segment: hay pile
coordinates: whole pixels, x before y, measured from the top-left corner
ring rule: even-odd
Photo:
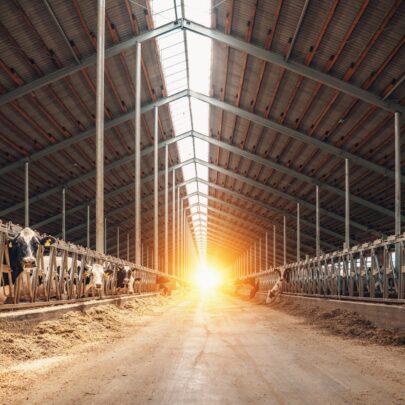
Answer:
[[[324,310],[320,308],[306,308],[299,304],[282,300],[271,307],[293,315],[303,317],[306,324],[309,324],[333,334],[348,338],[356,338],[365,341],[386,345],[405,346],[405,333],[393,330],[382,329],[376,326],[371,322],[363,318],[357,313],[340,309],[330,310]]]
[[[76,347],[84,344],[110,340],[125,335],[125,332],[144,321],[146,316],[159,312],[159,307],[170,302],[174,298],[159,296],[154,296],[146,299],[132,300],[124,304],[121,308],[114,305],[108,305],[89,308],[85,313],[79,312],[70,312],[62,315],[60,319],[43,322],[34,325],[14,323],[0,323],[0,368],[24,361],[63,354]]]

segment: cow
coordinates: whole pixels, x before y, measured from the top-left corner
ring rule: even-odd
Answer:
[[[133,269],[128,265],[122,265],[124,266],[119,266],[117,272],[117,292],[120,293],[124,293],[133,294],[134,292],[134,284],[136,279],[135,278],[133,273],[134,273]]]
[[[42,245],[46,248],[51,246],[56,240],[53,236],[47,236],[41,237],[37,232],[28,227],[26,227],[19,232],[13,239],[9,240],[8,245],[10,261],[11,275],[11,281],[9,278],[8,274],[3,274],[3,282],[5,286],[10,285],[10,281],[14,284],[20,275],[25,272],[28,275],[27,280],[32,273],[32,270],[37,267],[37,257],[38,247]],[[0,303],[4,300],[5,297],[0,297]],[[0,289],[0,294],[2,293],[3,289]]]
[[[158,286],[158,290],[162,290],[162,294],[165,295],[170,296],[171,294],[172,289],[174,289],[172,284],[171,279],[165,276],[157,276],[156,283]]]
[[[256,294],[259,289],[259,280],[257,280],[253,277],[249,277],[245,279],[238,279],[234,281],[235,289],[235,294],[239,294],[239,289],[245,286],[250,287],[249,296],[250,299],[254,298]]]
[[[270,304],[275,302],[280,295],[282,291],[284,280],[281,276],[276,283],[273,287],[273,288],[269,290],[267,296],[266,300],[266,304]]]
[[[85,272],[84,276],[85,288],[84,292],[86,297],[91,289],[92,293],[97,292],[101,298],[104,294],[104,279],[106,272],[106,268],[101,264],[96,263],[92,264],[87,264],[84,266]]]

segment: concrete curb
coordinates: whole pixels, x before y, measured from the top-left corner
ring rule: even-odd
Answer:
[[[119,296],[111,298],[89,300],[89,301],[51,306],[28,309],[17,310],[8,312],[0,313],[0,325],[5,322],[17,322],[21,321],[36,322],[46,321],[58,318],[63,314],[72,311],[79,311],[84,312],[93,307],[110,304],[121,306],[127,302],[132,300],[143,299],[159,295],[161,293],[144,293],[146,294]]]

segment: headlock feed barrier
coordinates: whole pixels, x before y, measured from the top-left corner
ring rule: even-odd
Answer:
[[[176,281],[182,281],[178,278],[116,257],[101,254],[91,249],[58,240],[48,246],[39,245],[36,257],[36,267],[24,269],[13,284],[11,276],[9,249],[9,242],[22,230],[21,226],[10,223],[4,223],[0,221],[0,295],[7,299],[9,303],[18,304],[23,297],[31,302],[58,300],[74,300],[83,297],[87,297],[86,284],[86,277],[88,281],[87,265],[101,264],[104,269],[103,286],[101,290],[103,295],[112,296],[128,292],[127,289],[117,289],[117,272],[125,266],[129,266],[135,279],[134,286],[136,293],[156,291],[158,289],[157,278],[161,276]],[[9,286],[4,282],[8,276]],[[93,297],[96,289],[92,289]]]
[[[282,276],[283,278],[283,293],[345,299],[357,299],[375,301],[389,301],[405,303],[405,234],[396,236],[390,236],[385,239],[378,239],[372,242],[354,246],[351,249],[329,253],[316,257],[254,273],[248,273],[248,268],[243,269],[240,273],[238,278],[244,280],[252,278],[259,282],[258,290],[270,290]]]

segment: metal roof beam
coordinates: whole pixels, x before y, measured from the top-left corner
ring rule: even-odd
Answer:
[[[221,148],[255,162],[257,163],[273,169],[279,172],[284,173],[299,180],[315,185],[317,185],[322,189],[338,195],[343,198],[345,198],[345,191],[321,181],[316,178],[306,175],[302,173],[286,167],[283,165],[275,162],[268,158],[264,158],[233,145],[227,143],[213,137],[210,137],[194,131],[193,132],[194,137],[208,142]],[[371,202],[360,197],[350,194],[350,200],[363,206],[387,216],[395,218],[395,214],[394,212],[379,205]],[[403,216],[401,221],[405,221],[405,216]]]
[[[230,35],[227,35],[217,30],[186,20],[181,22],[185,29],[202,35],[223,43],[233,48],[251,55],[267,62],[284,68],[290,71],[335,89],[341,92],[387,111],[405,113],[405,107],[392,101],[385,101],[379,96],[340,79],[315,69],[294,61],[288,61],[281,55],[275,52],[259,47]]]
[[[89,138],[95,135],[96,129],[97,128],[93,127],[85,131],[79,133],[61,141],[46,147],[43,149],[17,161],[0,168],[0,175],[3,175],[8,172],[24,166],[25,162],[32,162],[59,151],[74,144]],[[154,102],[144,105],[141,109],[141,113],[145,113],[151,111],[156,107],[160,107],[188,95],[188,91],[184,90],[168,97],[162,98]],[[133,109],[109,121],[105,120],[104,127],[105,131],[113,128],[127,121],[134,119],[135,110]]]
[[[300,203],[301,206],[308,208],[315,211],[315,205],[304,200],[300,198],[281,191],[245,176],[238,174],[211,163],[206,162],[196,158],[196,162],[209,168],[215,171],[215,170],[221,173],[230,177],[236,178],[238,180],[260,189],[289,201],[296,203]],[[350,222],[351,226],[355,227],[360,230],[371,233],[381,236],[381,233],[365,225],[363,225],[355,221],[351,220]],[[329,211],[321,208],[320,213],[340,222],[345,222],[345,218],[339,215]]]
[[[216,184],[200,179],[198,181],[209,186],[211,188],[216,189],[222,192],[227,193],[235,198],[237,198],[252,204],[253,205],[258,206],[264,209],[275,212],[277,214],[296,220],[296,217],[292,214],[286,211],[280,209],[271,205],[267,205],[265,202],[259,201],[247,196]],[[321,231],[331,236],[343,241],[345,240],[345,236],[326,228],[321,227]],[[315,228],[315,224],[300,217],[300,223],[310,227]],[[351,242],[354,245],[358,243],[356,240],[352,239]]]
[[[96,53],[82,59],[81,63],[69,66],[59,69],[31,82],[21,86],[4,94],[0,98],[0,106],[1,106],[40,88],[68,76],[78,72],[83,69],[91,66],[96,63]],[[163,35],[180,28],[179,22],[172,22],[158,28],[148,31],[142,33],[118,44],[111,46],[105,50],[105,59],[118,55],[130,48],[133,48],[138,42],[142,43],[156,37]]]
[[[93,170],[85,174],[77,177],[65,183],[49,189],[47,191],[37,194],[34,196],[30,197],[30,204],[34,203],[51,195],[59,191],[63,188],[68,188],[78,184],[95,176],[96,171]],[[116,160],[109,164],[104,167],[104,172],[108,172],[115,168],[133,161],[135,158],[133,153],[124,157],[120,159]],[[24,207],[25,202],[24,201],[13,205],[1,211],[0,212],[0,218],[4,218],[8,214]],[[141,151],[141,156],[145,155],[152,152],[153,146],[146,148]],[[167,142],[172,141],[169,143],[176,142],[180,139],[179,136],[163,142]],[[186,161],[188,163],[193,162],[193,158]],[[181,135],[185,137],[190,135],[189,133]],[[180,164],[183,165],[185,162]],[[147,177],[154,176],[152,175]]]
[[[209,96],[190,90],[189,93],[190,96],[198,99],[218,108],[222,109],[265,127],[284,134],[292,138],[315,147],[321,150],[343,159],[347,158],[354,163],[367,169],[375,172],[383,176],[395,179],[395,172],[385,167],[372,162],[328,143],[307,135],[304,133],[260,116],[243,109],[217,99],[215,97]],[[401,174],[401,183],[405,183],[405,176]]]

